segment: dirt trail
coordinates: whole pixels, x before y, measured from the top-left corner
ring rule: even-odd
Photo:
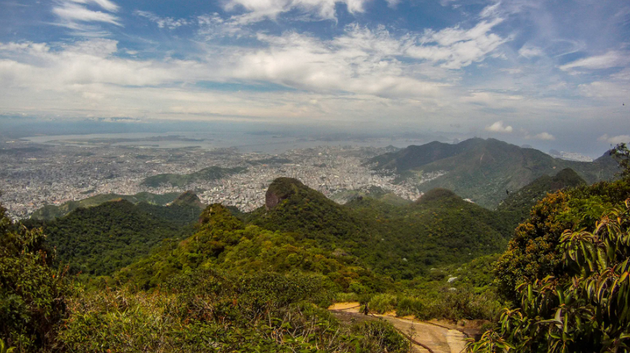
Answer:
[[[414,352],[445,353],[459,353],[464,351],[466,336],[461,332],[432,324],[416,320],[398,318],[390,315],[372,315],[375,317],[381,318],[389,322],[404,335],[412,340]],[[348,315],[364,316],[359,313],[359,303],[337,303],[328,309],[334,312],[342,312]]]

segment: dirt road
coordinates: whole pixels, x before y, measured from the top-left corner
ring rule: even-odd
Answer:
[[[386,314],[384,315],[373,315],[374,317],[381,318],[389,322],[403,334],[412,340],[414,352],[445,353],[459,353],[464,351],[466,337],[462,332],[416,320],[399,318]],[[359,311],[359,303],[339,303],[328,308],[333,312],[342,313],[349,315],[363,316]]]

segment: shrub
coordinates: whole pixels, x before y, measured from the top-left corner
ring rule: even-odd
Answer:
[[[496,331],[487,331],[479,342],[469,344],[468,349],[474,352],[506,351],[510,348],[517,352],[545,351],[552,352],[630,352],[630,263],[630,198],[623,207],[614,209],[600,219],[596,224],[593,232],[566,230],[560,240],[559,252],[564,265],[572,274],[568,280],[559,280],[553,276],[522,283],[517,288],[520,298],[520,308],[504,310]]]
[[[40,230],[28,230],[22,227],[12,225],[6,216],[4,208],[0,207],[0,337],[6,338],[8,346],[15,346],[19,352],[27,352],[51,348],[54,343],[55,336],[60,320],[65,317],[66,309],[66,298],[70,293],[70,287],[62,270],[53,268],[54,252],[47,248],[44,244],[45,237]]]
[[[422,302],[419,298],[407,297],[403,297],[398,300],[396,307],[397,316],[404,316],[413,315],[419,318],[423,318],[425,315],[425,307]]]
[[[391,294],[378,294],[373,296],[369,302],[369,308],[370,310],[381,314],[390,311],[395,310],[397,302],[397,297]]]

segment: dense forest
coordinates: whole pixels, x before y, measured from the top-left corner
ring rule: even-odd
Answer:
[[[630,228],[630,177],[627,148],[622,144],[612,153],[624,170],[619,180],[586,185],[572,170],[561,170],[557,175],[542,178],[512,193],[498,210],[489,210],[467,201],[448,189],[435,188],[413,203],[395,203],[367,195],[358,196],[341,206],[295,179],[278,178],[268,188],[265,205],[248,215],[215,203],[203,208],[194,194],[186,193],[168,206],[114,200],[95,207],[77,209],[55,220],[11,222],[0,207],[0,344],[26,352],[115,352],[119,351],[246,352],[409,352],[410,342],[395,328],[383,320],[343,322],[325,308],[334,302],[357,301],[377,314],[394,310],[398,316],[412,315],[422,320],[480,321],[481,337],[467,346],[474,352],[557,352],[629,351],[630,333]]]

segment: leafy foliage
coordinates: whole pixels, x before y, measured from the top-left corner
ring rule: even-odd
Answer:
[[[604,182],[567,191],[560,191],[549,195],[537,204],[531,211],[529,219],[517,227],[514,237],[510,242],[507,250],[499,260],[495,272],[498,279],[499,289],[506,299],[517,302],[519,297],[516,290],[516,286],[523,282],[532,283],[536,280],[541,280],[550,274],[560,280],[568,280],[566,271],[562,264],[562,253],[557,250],[562,235],[565,230],[578,230],[582,229],[593,231],[595,222],[604,214],[613,207],[621,205],[630,193],[630,184],[627,179],[609,183]]]
[[[66,349],[75,352],[138,351],[167,352],[175,350],[182,352],[284,352],[307,351],[361,352],[375,351],[405,352],[409,343],[386,323],[368,323],[348,328],[342,327],[327,311],[312,305],[328,292],[321,282],[305,276],[286,276],[269,273],[236,276],[224,275],[211,271],[197,271],[176,276],[166,283],[160,291],[132,293],[124,290],[86,293],[69,304],[70,315],[59,337]]]
[[[610,151],[610,155],[618,162],[622,170],[620,174],[624,178],[630,178],[630,151],[625,143],[620,143],[614,148]]]
[[[19,226],[13,226],[6,216],[4,208],[0,207],[0,337],[7,339],[8,346],[14,346],[20,351],[29,352],[52,347],[59,321],[64,318],[66,310],[65,303],[70,291],[64,271],[53,268],[54,252],[47,248],[44,241],[45,237],[39,229],[29,230]]]
[[[630,352],[630,198],[624,206],[608,210],[595,225],[593,231],[567,229],[561,237],[559,247],[563,264],[571,274],[569,280],[561,280],[551,275],[519,285],[520,307],[503,313],[497,330],[486,333],[480,342],[469,344],[469,350],[479,352],[491,352],[513,350],[517,352],[536,352],[540,351],[557,352]]]
[[[228,270],[232,273],[252,273],[265,272],[288,273],[297,271],[321,279],[332,289],[348,291],[352,285],[359,285],[372,291],[379,290],[387,285],[387,280],[376,276],[361,266],[356,257],[340,254],[335,255],[331,252],[317,247],[314,241],[302,238],[299,234],[278,231],[274,232],[252,225],[246,225],[232,215],[228,209],[219,204],[214,204],[207,207],[201,215],[197,233],[182,242],[165,246],[148,257],[118,272],[114,277],[120,283],[130,282],[141,288],[153,288],[173,276],[183,273],[191,273],[197,270],[210,268]]]
[[[109,202],[92,208],[79,208],[65,217],[48,222],[25,222],[29,227],[42,226],[44,231],[48,236],[47,241],[49,245],[56,248],[59,262],[70,265],[71,273],[81,272],[92,275],[107,275],[129,264],[148,253],[166,239],[180,239],[192,233],[192,227],[185,227],[198,218],[200,209],[192,206],[173,205],[168,207],[156,206],[145,203],[134,205],[125,200]]]
[[[395,310],[398,316],[414,315],[418,319],[426,320],[433,319],[443,319],[456,321],[463,320],[479,320],[496,321],[503,306],[494,286],[494,279],[491,273],[492,267],[499,255],[490,255],[475,259],[463,265],[449,265],[437,268],[432,268],[427,274],[399,284],[396,292],[387,292],[394,295],[375,297],[376,302],[370,302],[370,309],[382,312],[381,305],[377,301],[385,301],[386,310]]]

